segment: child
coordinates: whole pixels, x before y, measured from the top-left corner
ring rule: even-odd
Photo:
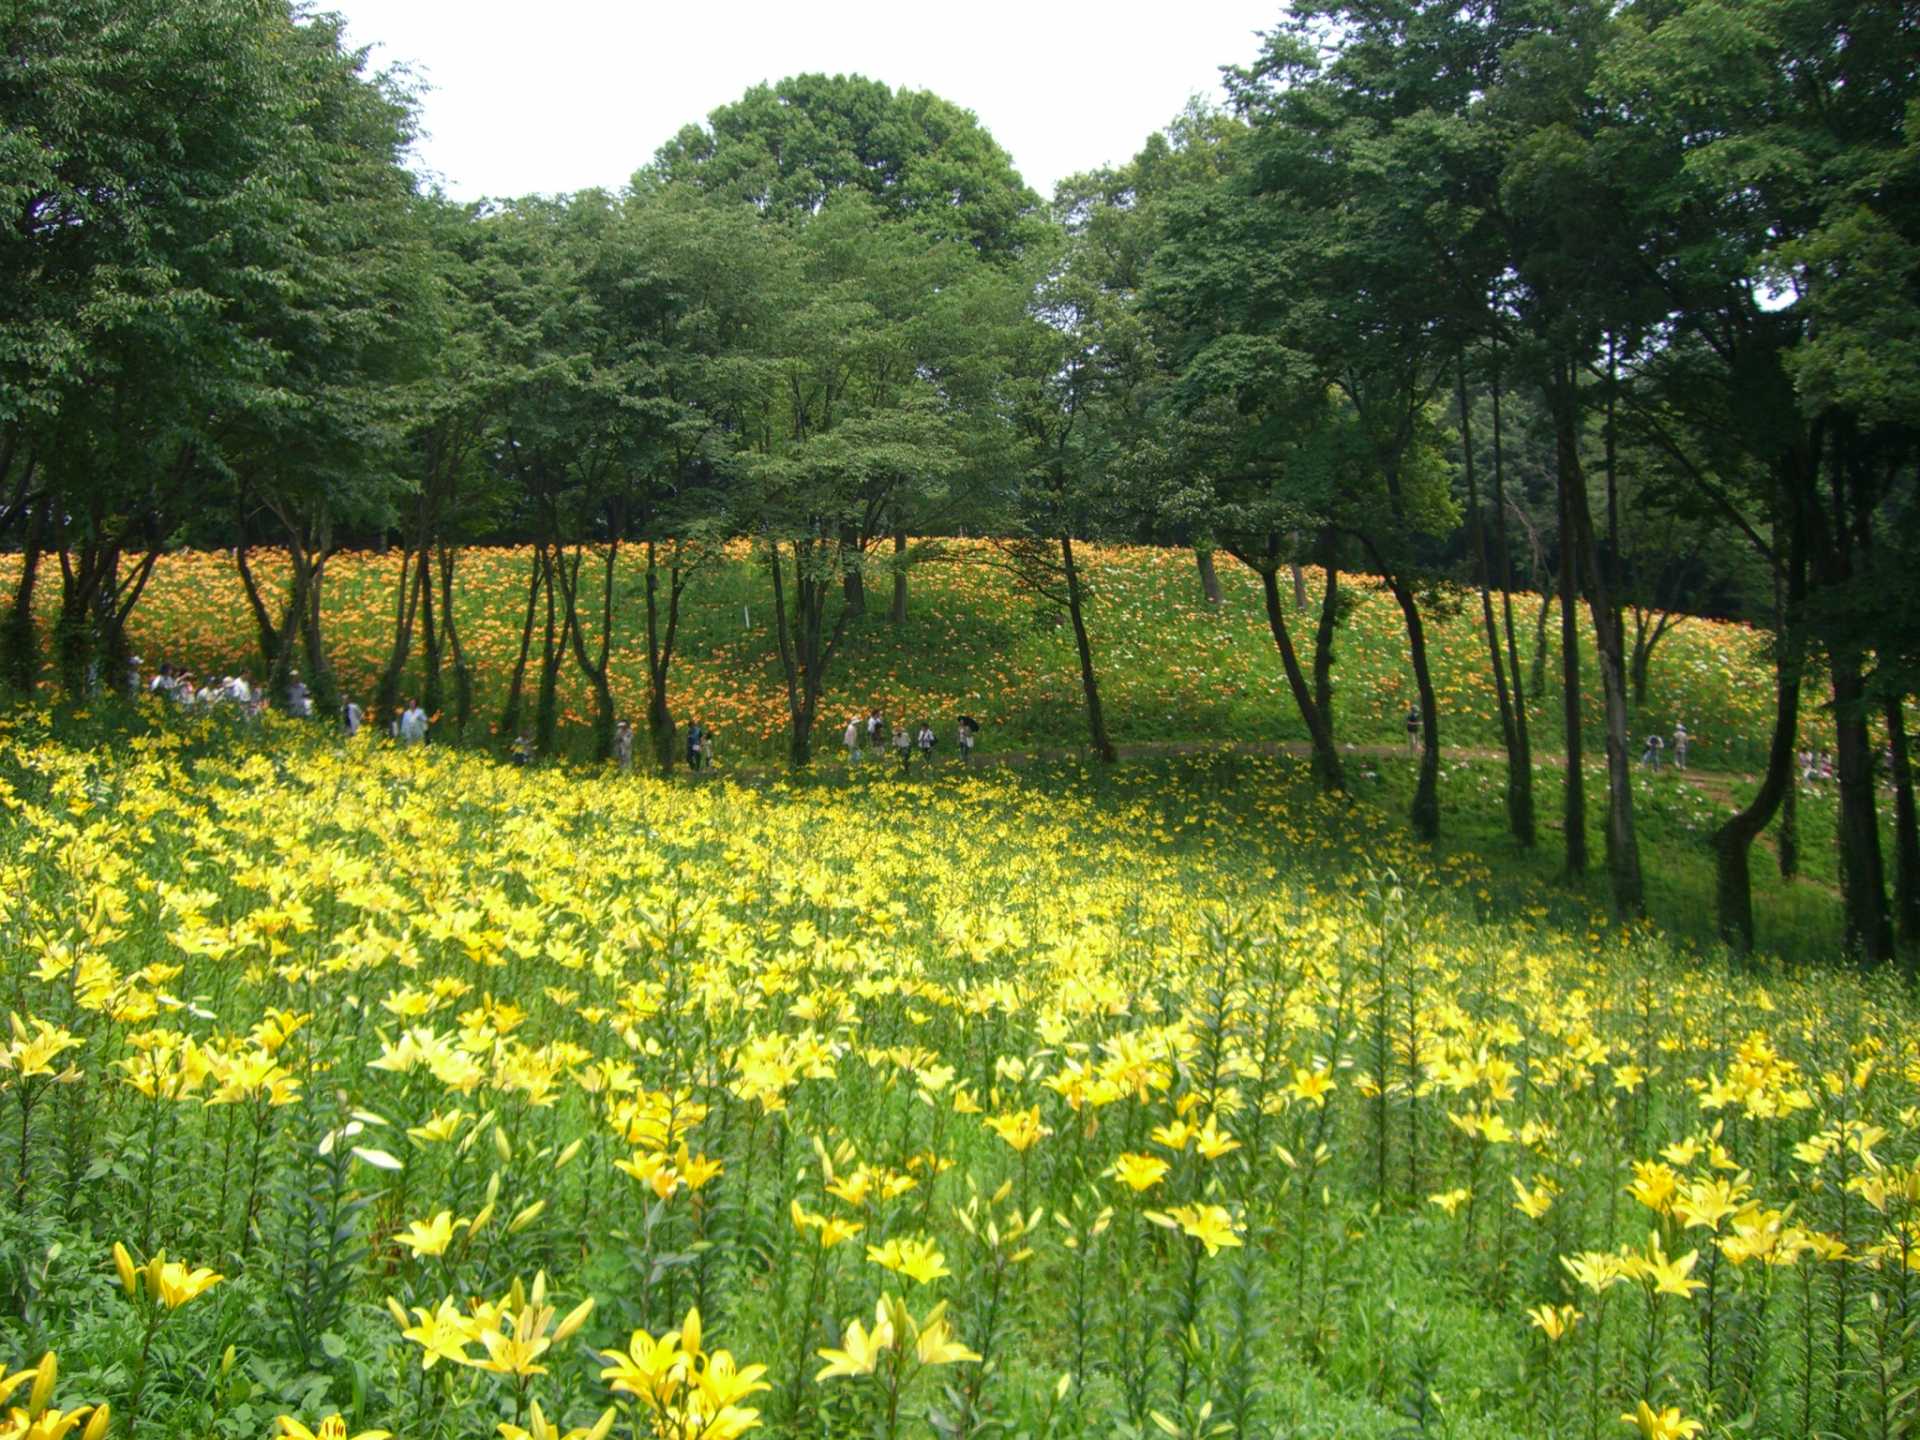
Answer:
[[[1664,747],[1663,737],[1656,733],[1648,736],[1645,749],[1641,758],[1642,765],[1650,765],[1657,772],[1661,767],[1661,760]]]

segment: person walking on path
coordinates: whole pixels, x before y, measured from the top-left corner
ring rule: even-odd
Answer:
[[[1675,769],[1683,771],[1688,768],[1688,753],[1690,736],[1683,722],[1677,720],[1672,739],[1673,756]]]
[[[712,769],[714,762],[714,740],[712,727],[702,727],[699,744],[700,756],[700,767],[703,771]]]
[[[686,735],[686,753],[689,769],[696,772],[700,769],[701,747],[703,732],[700,722],[695,719],[690,722]]]
[[[1660,771],[1664,746],[1664,740],[1657,732],[1648,736],[1641,760],[1641,765],[1650,765],[1655,772]]]
[[[530,762],[533,747],[523,731],[516,736],[510,747],[510,762],[517,767],[526,767]]]
[[[866,720],[866,744],[877,756],[882,747],[884,724],[884,719],[881,711],[877,706],[870,710]]]
[[[415,699],[410,698],[399,720],[398,737],[403,746],[416,746],[425,744],[428,726],[426,714]]]
[[[916,739],[924,764],[930,764],[936,740],[936,736],[930,720],[923,719]]]
[[[295,718],[308,718],[311,714],[311,698],[307,687],[297,670],[291,673],[287,689],[288,713]]]
[[[1418,753],[1421,737],[1422,717],[1418,702],[1410,704],[1405,720],[1408,750],[1409,755]]]
[[[980,726],[972,716],[962,715],[958,719],[957,732],[958,749],[963,766],[970,766],[976,737]]]
[[[898,755],[903,773],[909,771],[912,751],[912,735],[909,727],[904,722],[894,727],[892,733],[893,745]]]
[[[860,744],[862,729],[858,715],[850,715],[844,731],[843,740],[847,753],[850,767],[857,767],[861,758]]]
[[[343,701],[342,716],[345,737],[350,740],[357,735],[363,723],[364,713],[361,707],[349,697]]]
[[[632,769],[634,737],[631,721],[623,719],[617,725],[614,740],[614,758],[621,774],[630,774]]]

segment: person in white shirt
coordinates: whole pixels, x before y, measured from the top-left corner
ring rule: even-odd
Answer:
[[[344,701],[342,715],[345,735],[349,739],[354,738],[363,724],[364,715],[362,708],[349,697]]]
[[[401,717],[399,727],[399,737],[402,744],[407,746],[423,744],[426,738],[428,724],[426,715],[415,700],[410,699]]]
[[[912,750],[912,734],[909,726],[904,722],[893,728],[893,744],[899,758],[903,772],[909,770]]]
[[[1673,734],[1672,743],[1674,765],[1677,770],[1685,770],[1687,767],[1690,736],[1683,723],[1677,720]]]
[[[847,751],[850,765],[857,765],[861,757],[860,744],[861,730],[860,719],[856,716],[850,716],[845,727],[843,741]]]

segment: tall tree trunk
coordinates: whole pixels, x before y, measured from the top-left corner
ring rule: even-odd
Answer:
[[[1872,752],[1867,727],[1867,700],[1859,660],[1843,652],[1830,658],[1834,695],[1835,767],[1839,799],[1838,839],[1841,858],[1842,895],[1848,948],[1866,965],[1882,964],[1893,956],[1893,932],[1888,911],[1872,769]]]
[[[36,686],[39,668],[39,640],[34,618],[34,602],[50,507],[54,502],[49,499],[33,505],[27,524],[21,568],[0,642],[0,681],[24,696],[31,696]]]
[[[1904,723],[1904,697],[1892,696],[1884,701],[1885,721],[1889,739],[1890,781],[1893,789],[1895,809],[1894,909],[1898,938],[1911,952],[1920,945],[1920,820],[1916,816],[1914,789],[1907,734]]]
[[[261,664],[270,677],[278,666],[282,627],[274,622],[267,608],[262,590],[254,575],[248,558],[250,548],[243,535],[235,547],[234,558],[255,627],[260,649]]]
[[[1893,958],[1893,930],[1887,904],[1872,767],[1863,656],[1854,635],[1843,629],[1827,646],[1832,681],[1836,779],[1839,796],[1838,844],[1846,945],[1865,965],[1877,965]],[[1870,574],[1872,490],[1870,473],[1861,462],[1855,426],[1837,423],[1832,430],[1834,458],[1827,471],[1831,513],[1820,502],[1816,488],[1803,504],[1800,521],[1808,527],[1815,556],[1814,569],[1822,588],[1843,594]]]
[[[841,552],[843,560],[850,555],[853,562],[843,565],[843,593],[847,613],[857,618],[864,618],[867,609],[863,567],[864,553],[860,546],[858,533],[852,526],[845,526],[841,533]]]
[[[1292,641],[1279,588],[1277,546],[1270,541],[1265,565],[1253,567],[1261,577],[1263,596],[1270,628],[1281,656],[1284,672],[1297,707],[1309,731],[1315,777],[1322,790],[1330,793],[1345,791],[1344,770],[1326,717],[1310,689]]]
[[[669,704],[669,679],[677,632],[682,576],[677,547],[669,572],[665,625],[661,624],[659,597],[659,570],[656,541],[646,541],[646,578],[644,587],[648,649],[648,694],[647,725],[655,760],[663,775],[671,774],[674,763],[674,727]]]
[[[1211,545],[1201,544],[1194,547],[1203,600],[1206,605],[1217,608],[1223,604],[1223,595],[1217,572],[1213,551]]]
[[[453,734],[463,739],[471,719],[473,702],[473,677],[460,637],[454,602],[454,578],[456,552],[453,546],[443,542],[439,548],[440,585],[442,628],[451,659],[455,693]]]
[[[579,577],[582,555],[577,552],[570,571],[563,572],[563,591],[567,614],[567,625],[577,666],[587,678],[594,695],[594,761],[603,763],[613,757],[616,723],[615,704],[610,685],[609,668],[615,615],[614,604],[619,537],[624,527],[616,519],[603,563],[601,608],[597,656],[589,658],[579,612]]]
[[[323,604],[325,571],[331,552],[327,539],[323,536],[316,547],[308,568],[301,632],[309,668],[308,684],[314,713],[323,716],[338,713],[342,704],[337,681],[326,644],[323,623]]]
[[[1313,660],[1313,694],[1329,747],[1333,747],[1337,739],[1337,728],[1332,708],[1333,696],[1332,668],[1335,662],[1335,644],[1341,606],[1339,548],[1339,536],[1329,527],[1322,535],[1321,556],[1324,578],[1324,586],[1316,630]]]
[[[1303,568],[1298,561],[1294,560],[1290,564],[1291,579],[1293,594],[1293,603],[1296,611],[1304,612],[1308,606],[1308,593]]]
[[[1805,547],[1797,532],[1792,536],[1788,568],[1793,610],[1790,617],[1784,600],[1776,605],[1776,716],[1765,773],[1758,793],[1748,805],[1720,825],[1708,839],[1715,856],[1717,922],[1722,939],[1740,955],[1751,951],[1754,941],[1750,864],[1751,846],[1784,800],[1790,800],[1798,787],[1794,766],[1804,650],[1799,611],[1805,588]]]
[[[896,626],[906,623],[908,607],[908,587],[907,564],[908,537],[904,528],[896,528],[893,534],[893,552],[892,597],[889,621]]]
[[[520,732],[526,670],[529,660],[537,613],[537,605],[545,574],[544,555],[545,541],[536,542],[531,559],[528,593],[524,609],[522,633],[516,663],[511,675],[508,696],[500,721],[501,734],[511,742]]]
[[[1091,648],[1084,619],[1082,590],[1070,536],[1063,532],[1059,539],[1069,610],[1078,652],[1090,739],[1097,758],[1108,765],[1115,762],[1118,756],[1107,730],[1100,699]]]
[[[420,614],[424,671],[422,706],[429,717],[439,717],[444,709],[444,661],[440,634],[435,615],[435,587],[431,564],[431,546],[423,544],[419,566],[421,583]]]
[[[394,634],[387,662],[382,671],[373,700],[373,715],[379,725],[384,726],[400,714],[400,691],[403,677],[410,654],[423,577],[413,566],[414,552],[410,546],[403,549],[401,570],[395,605]],[[421,571],[425,570],[425,558],[423,553]]]
[[[1500,375],[1496,365],[1491,387],[1493,434],[1493,499],[1496,541],[1499,551],[1499,581],[1502,594],[1503,629],[1513,693],[1514,740],[1508,774],[1507,806],[1511,830],[1521,847],[1531,849],[1537,840],[1529,723],[1514,624],[1512,558],[1507,528],[1504,483],[1504,459]],[[1535,646],[1544,651],[1544,598],[1543,612]]]
[[[557,736],[558,718],[558,683],[571,638],[570,624],[563,624],[558,598],[558,568],[568,562],[557,544],[546,550],[543,587],[545,591],[545,623],[541,665],[536,699],[534,744],[541,755],[552,754]]]
[[[1565,755],[1563,818],[1566,875],[1570,879],[1585,876],[1588,866],[1583,756],[1583,726],[1577,598],[1580,562],[1575,530],[1570,518],[1565,484],[1557,485],[1560,559],[1559,594],[1561,617],[1561,637]]]
[[[1644,887],[1634,825],[1622,636],[1591,520],[1584,474],[1578,455],[1577,402],[1571,365],[1563,367],[1555,398],[1556,458],[1571,520],[1583,555],[1605,710],[1608,788],[1607,854],[1612,908],[1619,919],[1637,918],[1644,912]]]
[[[1415,792],[1408,815],[1416,836],[1429,841],[1439,838],[1440,822],[1437,783],[1439,759],[1439,733],[1437,717],[1437,698],[1431,678],[1424,626],[1413,589],[1396,573],[1389,573],[1386,580],[1403,613],[1410,649],[1410,658],[1420,699],[1423,745]]]
[[[1507,762],[1506,796],[1510,832],[1524,845],[1530,843],[1530,814],[1524,827],[1515,800],[1521,789],[1519,771],[1525,763],[1515,728],[1513,704],[1507,681],[1507,670],[1491,597],[1491,581],[1483,515],[1479,504],[1463,357],[1456,357],[1456,388],[1462,435],[1465,479],[1468,493],[1469,519],[1483,627],[1495,683],[1497,704]]]

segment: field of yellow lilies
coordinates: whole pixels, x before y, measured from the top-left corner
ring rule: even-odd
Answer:
[[[1292,760],[1213,755],[1096,773],[1065,764],[912,780],[663,782],[501,766],[478,752],[338,741],[271,718],[257,736],[205,715],[100,748],[70,748],[40,712],[15,711],[0,734],[0,1438],[110,1435],[722,1440],[735,1436],[1897,1436],[1911,1429],[1920,1365],[1920,1024],[1892,980],[1705,967],[1650,930],[1621,933],[1511,889],[1467,856],[1434,861],[1388,824],[1317,801]]]

